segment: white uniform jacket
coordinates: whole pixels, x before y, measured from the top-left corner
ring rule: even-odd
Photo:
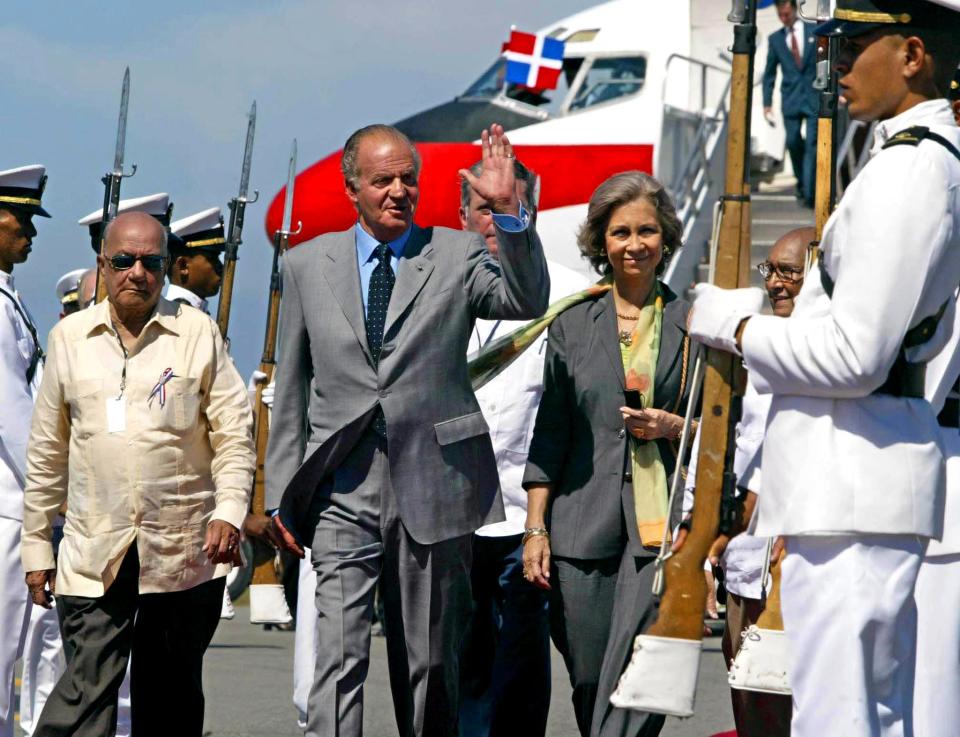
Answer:
[[[946,494],[944,524],[942,540],[932,540],[927,549],[926,557],[960,554],[960,429],[941,426],[941,440],[946,460]],[[941,411],[946,400],[953,390],[960,372],[960,314],[956,302],[952,302],[942,318],[943,325],[950,327],[950,336],[947,345],[927,366],[925,386],[925,395],[937,413]]]
[[[164,296],[167,300],[176,301],[187,304],[209,315],[207,300],[197,295],[193,292],[178,285],[169,283],[165,291]]]
[[[504,521],[487,525],[479,529],[476,534],[483,536],[503,536],[521,534],[524,529],[527,506],[527,494],[521,484],[543,386],[544,364],[548,331],[544,330],[539,338],[501,373],[475,393],[488,425],[497,465],[506,517]],[[559,264],[548,262],[551,303],[588,287],[591,283],[583,275]],[[502,321],[478,319],[468,345],[469,358],[490,342],[523,326],[525,321]]]
[[[934,140],[879,149],[893,134],[915,125],[927,126],[960,148],[960,132],[945,101],[928,101],[877,125],[873,157],[852,183],[824,229],[822,262],[835,283],[832,299],[826,296],[817,271],[808,275],[790,320],[758,315],[748,321],[742,341],[745,363],[759,392],[774,394],[762,459],[764,491],[760,498],[757,534],[911,534],[939,538],[943,527],[945,472],[936,413],[925,399],[871,394],[885,382],[908,329],[940,310],[960,283],[960,161]],[[912,361],[927,360],[942,348],[947,331],[941,323],[934,338],[907,356]]]
[[[28,384],[26,377],[36,345],[24,318],[14,305],[14,299],[28,320],[33,320],[14,288],[12,275],[0,270],[0,289],[6,294],[0,294],[0,517],[23,520],[23,492],[26,470],[26,449],[29,436],[35,394],[42,374],[42,365],[38,365],[32,382]]]

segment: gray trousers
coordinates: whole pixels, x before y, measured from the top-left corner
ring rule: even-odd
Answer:
[[[655,614],[655,603],[651,591],[654,569],[652,557],[638,557],[626,548],[620,557],[595,560],[554,558],[550,607],[551,632],[555,645],[564,658],[573,688],[572,701],[581,737],[655,737],[663,727],[665,716],[612,708],[609,699],[631,655],[634,636],[650,625]]]
[[[471,608],[470,587],[471,535],[423,546],[412,539],[398,517],[388,466],[386,441],[369,430],[317,494],[315,505],[317,522],[311,548],[313,565],[317,573],[318,642],[314,683],[308,702],[307,737],[360,737],[363,724],[363,685],[368,671],[371,630],[376,586],[379,582],[384,608],[390,682],[400,737],[449,737],[457,733],[459,650]]]

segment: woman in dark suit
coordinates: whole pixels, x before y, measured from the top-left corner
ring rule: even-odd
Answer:
[[[630,655],[634,635],[649,624],[655,607],[651,591],[654,562],[667,513],[668,480],[676,465],[676,449],[688,397],[692,358],[685,327],[689,306],[657,278],[680,243],[682,228],[668,193],[658,181],[636,170],[615,175],[599,186],[590,199],[587,218],[578,235],[579,248],[600,274],[613,278],[611,288],[566,310],[550,326],[543,391],[523,482],[528,492],[528,511],[524,541],[524,567],[527,580],[550,591],[551,637],[564,658],[572,682],[574,708],[581,735],[658,735],[665,718],[612,708],[608,700]],[[635,389],[643,409],[627,408],[624,391]]]

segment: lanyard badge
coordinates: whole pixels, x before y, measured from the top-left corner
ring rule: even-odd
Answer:
[[[175,377],[172,368],[167,367],[162,373],[158,381],[154,386],[148,398],[148,407],[152,405],[153,398],[157,397],[159,401],[159,406],[163,408],[166,401],[166,385],[169,380]]]

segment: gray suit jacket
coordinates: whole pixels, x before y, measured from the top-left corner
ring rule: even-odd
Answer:
[[[598,559],[622,554],[624,528],[635,555],[653,555],[641,547],[634,514],[632,483],[625,478],[627,438],[619,408],[624,405],[625,376],[618,340],[618,330],[612,291],[578,305],[564,312],[550,327],[544,379],[544,392],[538,412],[523,482],[524,486],[548,483],[553,485],[549,518],[552,552],[558,556],[582,559]],[[659,354],[654,380],[655,407],[683,414],[686,410],[697,343],[691,341],[686,359],[687,381],[676,410],[684,370],[684,342],[689,305],[663,286],[666,295]],[[677,463],[675,446],[667,440],[656,441],[669,479]]]
[[[311,540],[311,505],[319,483],[339,465],[367,427],[379,402],[386,420],[390,472],[400,518],[416,542],[430,544],[473,532],[485,522],[503,520],[497,472],[488,430],[467,375],[466,350],[474,319],[531,319],[544,313],[549,300],[549,276],[540,241],[532,225],[523,233],[508,233],[498,228],[499,261],[491,257],[481,236],[439,227],[423,229],[415,225],[396,269],[396,282],[389,306],[379,364],[375,369],[367,346],[354,229],[321,236],[290,251],[284,256],[282,309],[276,385],[266,469],[267,505],[280,507],[281,520],[303,543]]]

